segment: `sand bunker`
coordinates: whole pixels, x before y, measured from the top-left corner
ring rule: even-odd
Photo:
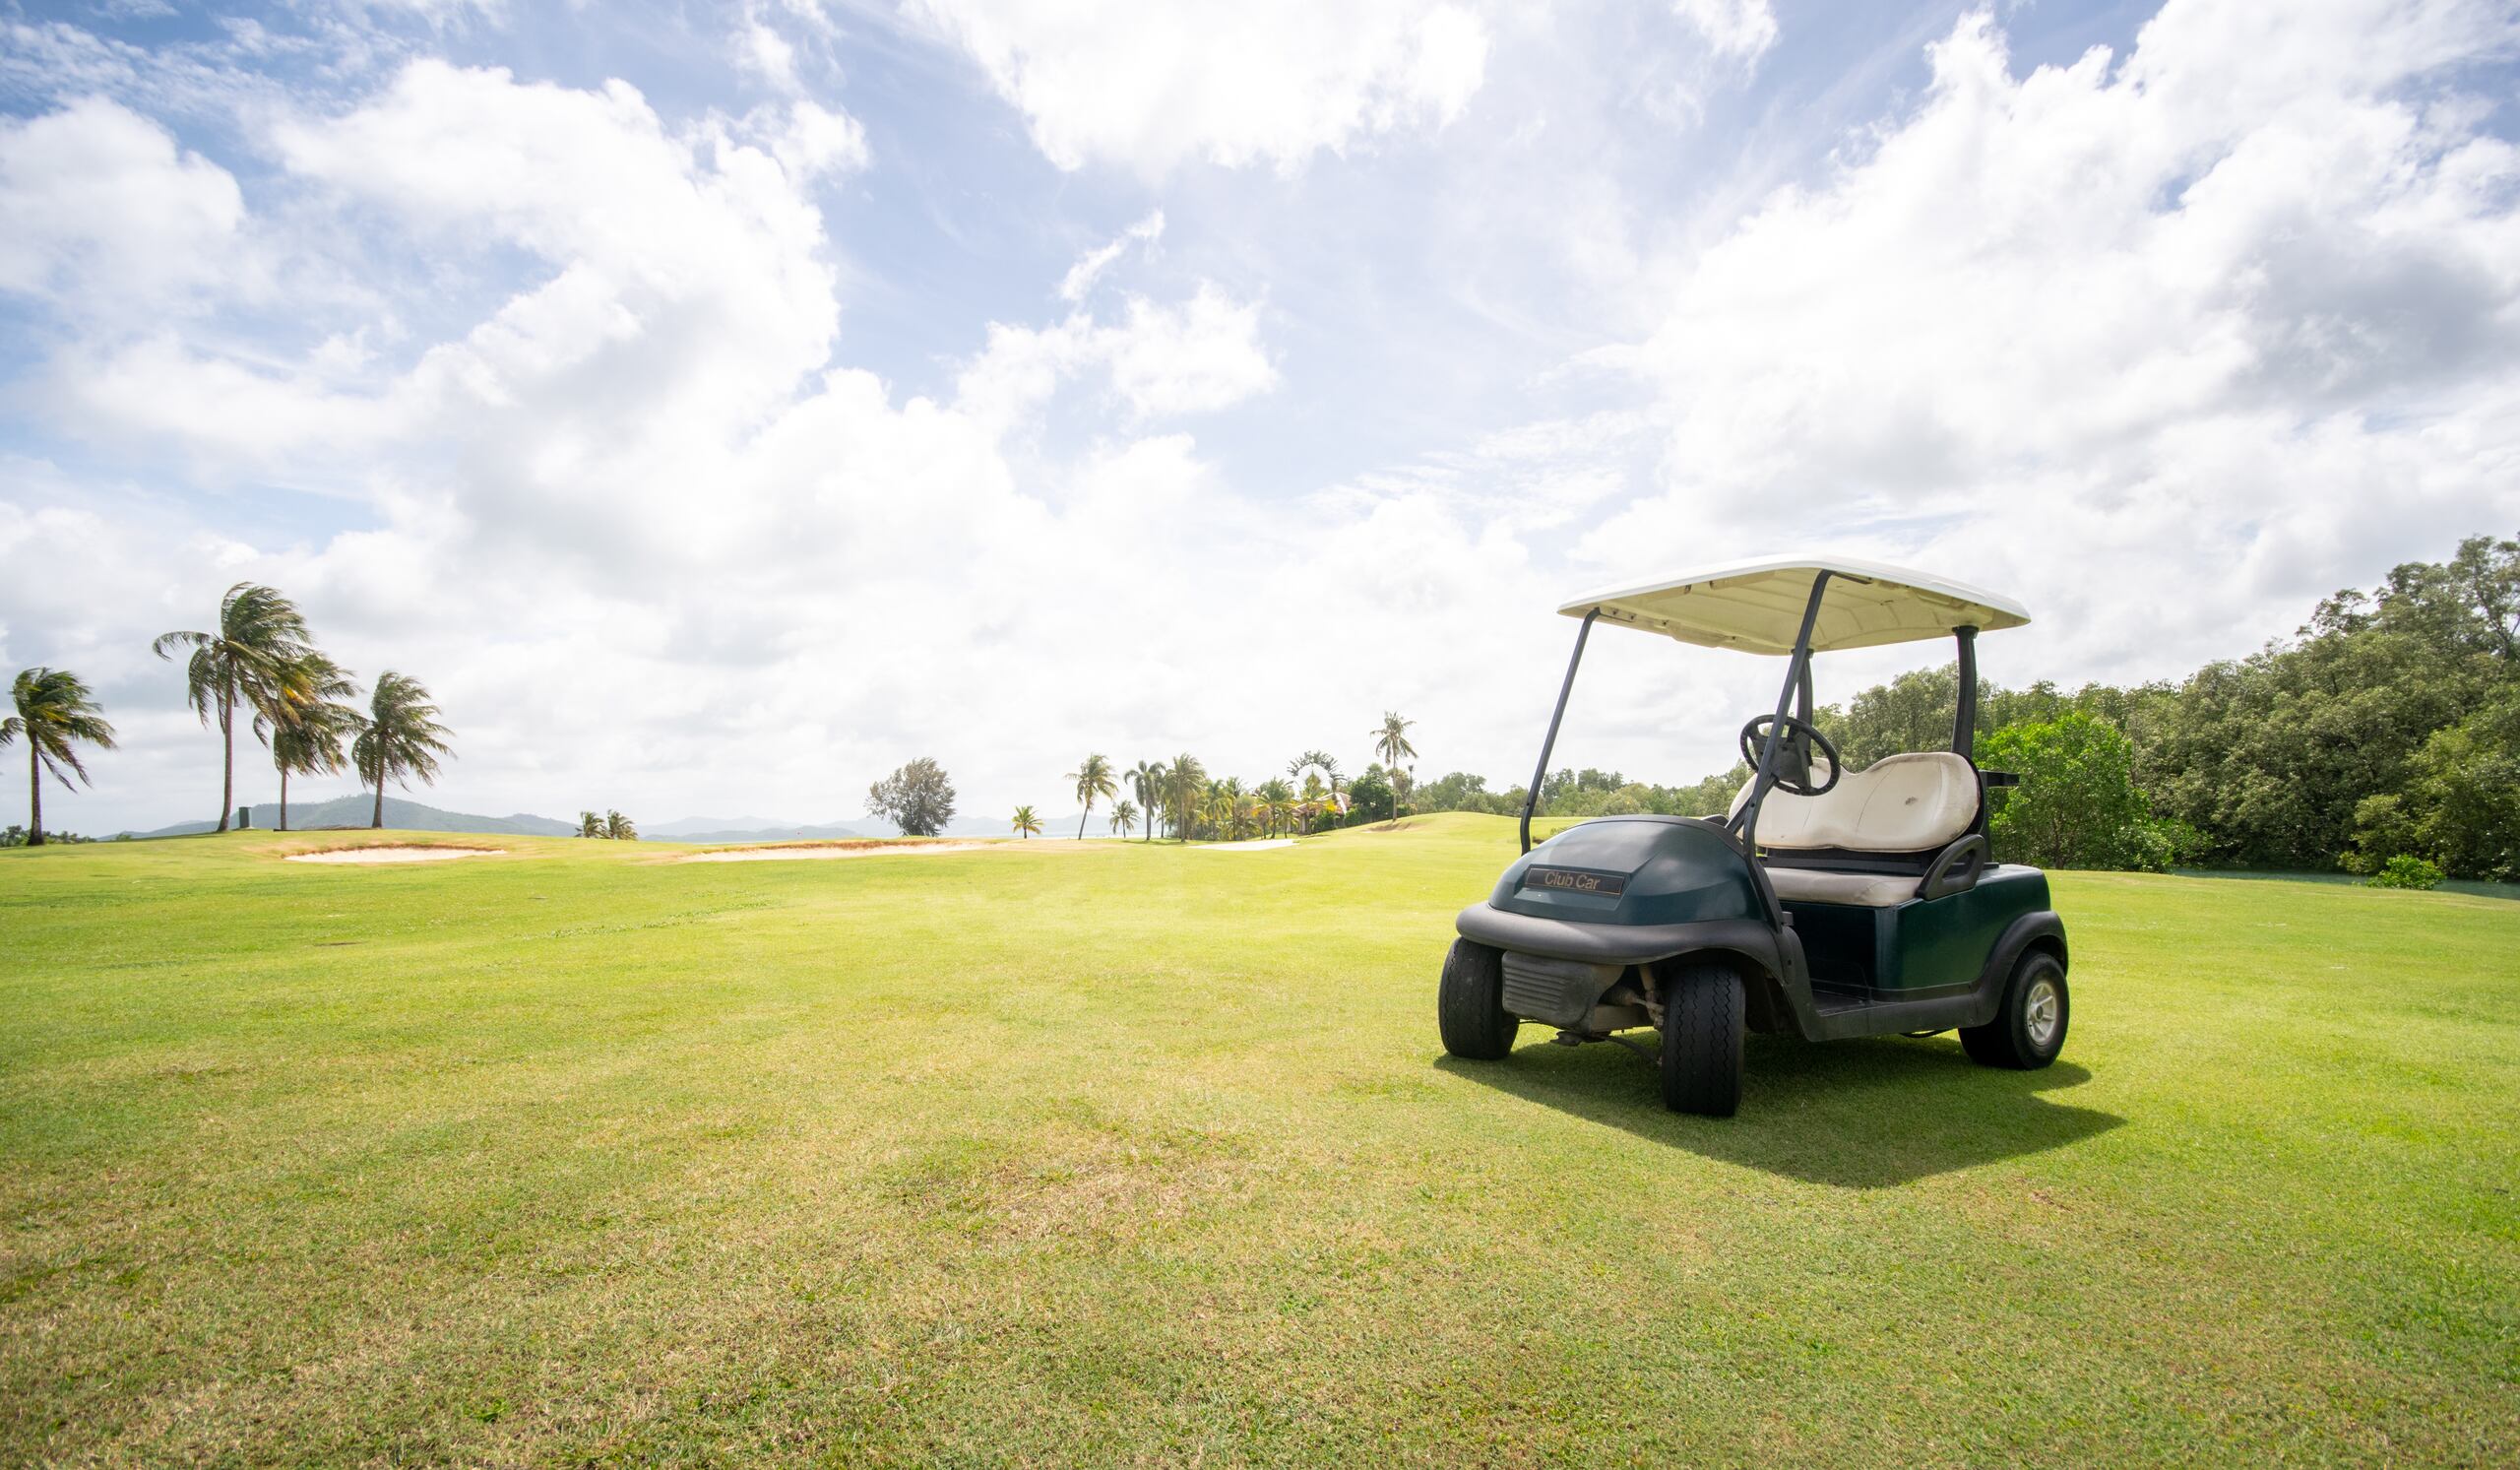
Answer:
[[[340,849],[288,855],[285,862],[336,864],[364,864],[438,862],[497,854],[502,850],[438,846],[375,846]]]
[[[1294,839],[1269,839],[1229,843],[1212,844],[1195,847],[1193,851],[1210,852],[1234,852],[1286,848],[1297,845]]]
[[[938,854],[1000,848],[1009,844],[994,842],[904,842],[880,840],[765,846],[708,851],[689,855],[676,861],[691,863],[711,862],[716,863],[777,861],[801,861]]]

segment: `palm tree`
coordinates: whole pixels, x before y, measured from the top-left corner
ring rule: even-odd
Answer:
[[[1307,776],[1304,789],[1306,799],[1312,802],[1313,810],[1306,815],[1308,835],[1312,818],[1323,808],[1343,809],[1344,779],[1336,757],[1324,751],[1314,750],[1305,753],[1304,760],[1307,767],[1318,767],[1320,777]]]
[[[216,831],[227,831],[233,807],[233,738],[236,710],[240,699],[253,709],[268,708],[288,669],[314,652],[305,620],[294,605],[273,588],[238,582],[222,597],[217,632],[177,631],[160,635],[152,645],[158,657],[172,659],[175,648],[193,649],[186,666],[188,701],[206,727],[215,717],[223,744],[221,804]]]
[[[1325,793],[1334,798],[1343,788],[1344,779],[1336,757],[1323,749],[1306,750],[1290,765],[1289,776],[1304,778],[1304,798],[1317,803],[1318,795]],[[1304,774],[1317,769],[1320,774],[1317,778]],[[1306,812],[1307,831],[1311,813]]]
[[[581,819],[577,835],[582,838],[591,839],[599,839],[605,836],[603,819],[592,810],[582,810]]]
[[[274,683],[268,703],[257,703],[253,732],[269,745],[280,780],[280,831],[287,831],[288,781],[291,774],[311,775],[332,774],[345,770],[344,740],[356,734],[359,713],[344,701],[356,696],[357,688],[349,673],[321,653],[310,651],[291,664]]]
[[[1109,821],[1110,830],[1124,839],[1135,828],[1139,809],[1129,800],[1121,799],[1114,805]]]
[[[1392,821],[1398,821],[1398,794],[1402,779],[1399,774],[1403,757],[1415,758],[1417,752],[1404,734],[1416,722],[1403,718],[1395,711],[1387,711],[1379,730],[1373,733],[1374,747],[1385,765],[1393,772],[1395,793]]]
[[[1023,804],[1016,808],[1012,821],[1012,829],[1026,840],[1042,831],[1042,825],[1030,804]]]
[[[602,824],[601,835],[609,840],[622,841],[636,841],[638,836],[635,824],[617,810],[608,810]]]
[[[1195,756],[1185,753],[1176,757],[1170,765],[1166,782],[1165,800],[1180,841],[1187,842],[1198,819],[1200,800],[1206,786],[1207,778],[1203,765]]]
[[[382,828],[384,786],[389,778],[407,787],[414,776],[424,784],[432,783],[438,773],[438,756],[450,754],[449,732],[435,721],[439,712],[423,685],[410,676],[388,671],[381,674],[371,696],[369,712],[352,746],[352,760],[360,776],[377,789],[372,828]]]
[[[1151,842],[1155,836],[1156,815],[1161,804],[1167,777],[1166,771],[1163,763],[1140,760],[1127,775],[1134,796],[1147,817],[1145,828],[1146,840]]]
[[[115,748],[114,734],[83,681],[69,671],[38,666],[22,671],[13,684],[14,713],[0,722],[0,749],[24,735],[30,747],[30,813],[27,846],[41,846],[44,840],[40,810],[41,778],[48,771],[70,791],[72,774],[84,785],[90,780],[73,744],[81,741],[105,749]]]
[[[1277,834],[1281,820],[1290,815],[1294,805],[1294,791],[1287,779],[1274,777],[1257,788],[1255,793],[1267,823],[1268,836],[1274,838]]]
[[[1067,777],[1074,785],[1075,794],[1084,804],[1084,812],[1080,818],[1078,838],[1083,839],[1086,823],[1097,799],[1108,799],[1116,795],[1117,785],[1108,762],[1100,752],[1088,756],[1077,771]]]

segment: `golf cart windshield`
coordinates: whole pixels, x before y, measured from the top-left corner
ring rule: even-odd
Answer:
[[[1927,574],[1868,561],[1833,558],[1767,558],[1713,566],[1660,581],[1596,594],[1564,604],[1559,612],[1582,619],[1578,637],[1527,797],[1522,821],[1522,849],[1531,850],[1530,825],[1585,644],[1596,621],[1626,625],[1699,645],[1789,657],[1784,683],[1760,746],[1750,793],[1727,823],[1754,853],[1757,815],[1783,760],[1799,765],[1808,756],[1794,726],[1808,730],[1812,718],[1811,654],[1945,637],[1956,639],[1961,683],[1952,749],[1967,757],[1974,728],[1977,685],[1974,639],[1978,631],[2024,626],[2030,614],[2012,599]]]

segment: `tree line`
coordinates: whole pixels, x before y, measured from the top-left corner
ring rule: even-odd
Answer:
[[[1299,832],[1309,834],[1358,822],[1392,820],[1405,811],[1416,750],[1407,734],[1416,722],[1391,711],[1370,735],[1377,760],[1352,781],[1327,750],[1308,750],[1290,760],[1285,772],[1256,782],[1211,774],[1199,756],[1185,752],[1166,760],[1141,760],[1122,772],[1102,752],[1091,753],[1062,778],[1082,807],[1076,836],[1082,838],[1097,806],[1108,801],[1108,828],[1118,838],[1139,834],[1150,843],[1163,831],[1178,841],[1230,841]],[[933,758],[919,757],[869,786],[867,811],[891,821],[907,836],[937,836],[953,818],[957,797],[949,777]],[[1032,803],[1017,806],[1009,829],[1024,839],[1041,833],[1043,824]]]
[[[2021,786],[1992,794],[1989,834],[2000,857],[2047,865],[2157,869],[2178,864],[2374,873],[2427,866],[2456,876],[2520,881],[2520,540],[2469,537],[2444,561],[2404,563],[2371,590],[2346,589],[2320,602],[2302,627],[2244,658],[2212,663],[2181,679],[2123,686],[2090,683],[2069,692],[2044,679],[2019,689],[1981,683],[1979,765],[2021,774]],[[1955,666],[1910,672],[1817,711],[1817,723],[1854,769],[1901,751],[1944,748],[1959,688]],[[1749,770],[1742,765],[1682,788],[1632,782],[1617,772],[1561,770],[1543,782],[1541,810],[1563,817],[1648,811],[1695,815],[1724,812]],[[1520,812],[1525,787],[1491,793],[1476,774],[1454,772],[1424,785],[1422,809]]]
[[[381,672],[362,709],[355,677],[319,648],[302,613],[291,601],[271,587],[239,582],[223,594],[214,629],[165,632],[151,645],[161,660],[183,656],[188,705],[221,739],[221,796],[216,831],[228,831],[234,810],[235,749],[239,723],[269,751],[280,782],[280,830],[286,831],[289,777],[354,771],[376,794],[372,827],[382,827],[385,784],[433,783],[452,739],[427,689],[410,674]],[[114,732],[85,682],[68,671],[39,667],[21,671],[13,687],[14,714],[0,722],[0,748],[24,736],[30,747],[30,847],[44,843],[40,802],[45,774],[72,790],[90,782],[78,746],[114,749]]]

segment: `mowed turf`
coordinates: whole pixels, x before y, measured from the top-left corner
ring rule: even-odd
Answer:
[[[1648,1067],[1619,1047],[1553,1048],[1538,1027],[1506,1063],[1450,1062],[1435,1039],[1433,987],[1456,908],[1482,895],[1513,851],[1509,822],[1458,815],[1257,852],[1101,842],[814,863],[677,864],[665,846],[489,838],[505,855],[401,868],[291,865],[276,854],[370,838],[255,835],[0,853],[0,1461],[12,1463],[2512,1463],[2520,1423],[2520,904],[2480,898],[2133,875],[2058,875],[2076,1001],[2064,1061],[2030,1075],[1973,1067],[1950,1037],[1812,1046],[1753,1038],[1742,1116],[1725,1122],[1664,1114]]]

